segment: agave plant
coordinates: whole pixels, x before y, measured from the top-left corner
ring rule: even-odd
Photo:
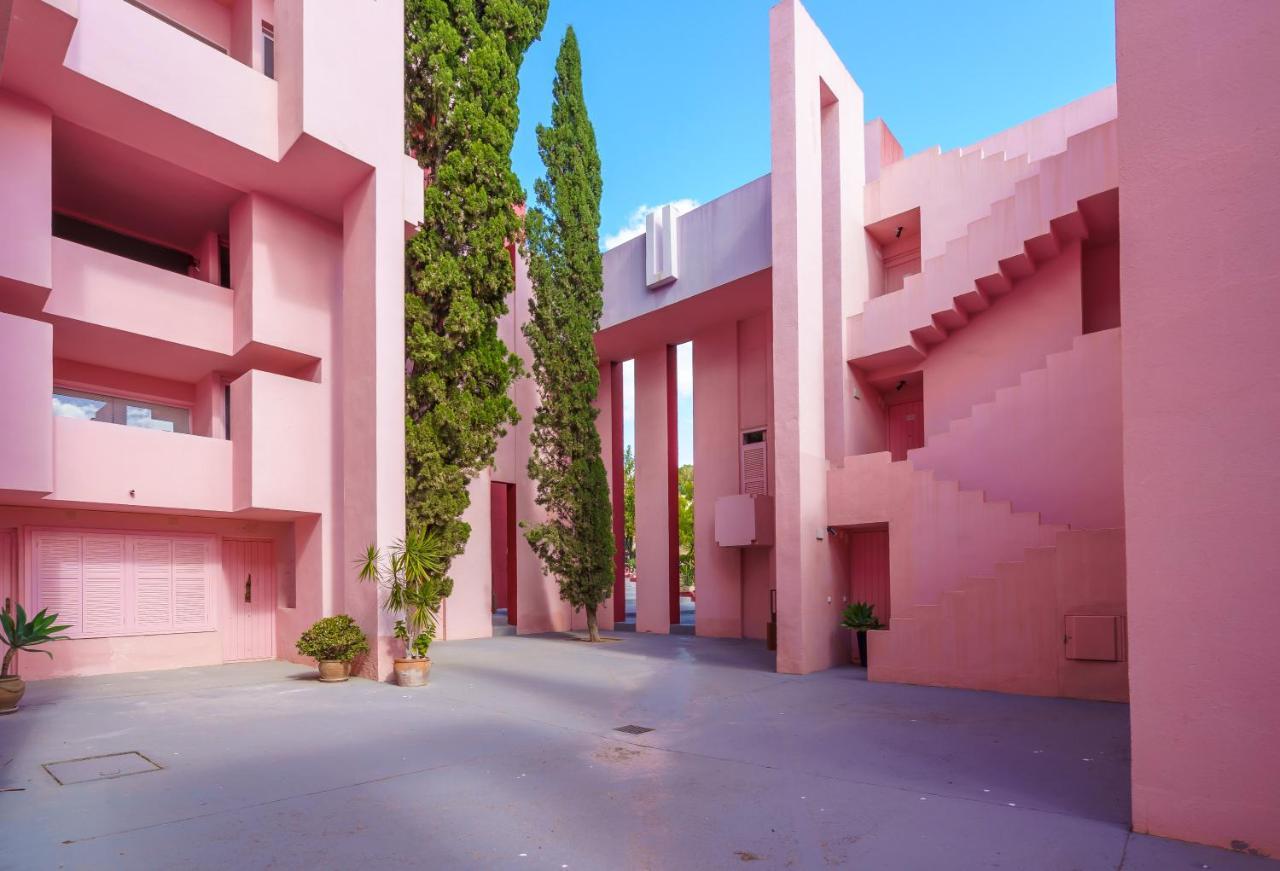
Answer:
[[[841,625],[845,628],[856,630],[872,630],[882,628],[882,625],[874,613],[874,605],[866,602],[855,602],[846,606],[842,613]]]
[[[13,659],[20,650],[37,652],[52,656],[50,651],[36,648],[51,641],[62,640],[67,636],[58,634],[70,628],[68,625],[55,625],[58,613],[48,614],[47,609],[43,609],[29,620],[21,604],[16,607],[16,617],[8,604],[4,611],[0,613],[0,630],[7,648],[0,666],[0,677],[8,677]]]
[[[396,623],[394,635],[404,643],[408,658],[424,659],[437,630],[437,613],[444,599],[452,593],[453,581],[445,575],[449,554],[443,539],[434,531],[410,531],[384,552],[375,545],[370,545],[359,565],[359,579],[378,583],[384,591],[383,610],[403,616]]]

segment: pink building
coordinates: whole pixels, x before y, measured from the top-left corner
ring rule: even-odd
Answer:
[[[884,120],[865,121],[861,91],[801,5],[784,0],[771,11],[772,172],[683,215],[665,207],[650,217],[646,234],[606,253],[600,426],[613,481],[621,479],[622,362],[635,361],[637,632],[668,633],[677,621],[675,345],[692,341],[698,635],[776,640],[778,671],[803,674],[849,662],[854,652],[838,618],[846,602],[871,601],[888,627],[870,635],[870,679],[1132,703],[1134,825],[1136,830],[1280,854],[1280,698],[1276,537],[1280,392],[1267,335],[1280,321],[1274,178],[1280,63],[1264,35],[1280,23],[1280,8],[1245,4],[1120,0],[1118,84],[964,148],[905,155]],[[521,634],[578,626],[514,528],[535,509],[523,468],[523,429],[509,438],[475,507],[475,573],[492,570],[494,597],[482,582],[449,603],[450,637],[487,636],[490,601],[509,605]],[[622,569],[603,622],[622,617]],[[527,383],[516,389],[526,420],[536,399]],[[530,291],[518,278],[516,316]],[[1249,414],[1234,404],[1247,390]]]
[[[1280,151],[1280,57],[1272,44],[1280,7],[1232,0],[1118,0],[1118,84],[965,148],[905,155],[884,120],[866,122],[859,88],[797,0],[782,0],[770,13],[772,172],[685,214],[660,209],[645,234],[606,253],[599,418],[621,537],[622,363],[634,360],[637,481],[637,632],[667,633],[678,620],[675,345],[693,341],[698,635],[776,641],[778,670],[799,675],[848,663],[854,654],[838,617],[848,601],[872,601],[888,628],[870,634],[870,679],[1132,703],[1134,829],[1280,855],[1280,633],[1277,437],[1280,391],[1270,337],[1280,319],[1275,157]],[[24,658],[27,678],[292,657],[297,634],[318,616],[347,611],[380,639],[365,673],[385,677],[392,651],[373,588],[356,583],[351,566],[368,542],[388,543],[403,531],[403,231],[420,217],[422,174],[402,152],[401,3],[297,0],[0,0],[0,557],[0,595],[58,611],[76,627],[54,660]],[[445,640],[490,636],[498,606],[522,634],[582,627],[517,531],[537,510],[524,466],[536,391],[528,380],[513,388],[523,418],[472,488],[471,539],[443,614]],[[518,262],[511,314],[499,326],[508,344],[528,357],[519,328],[532,290]],[[624,617],[621,556],[614,598],[601,613],[605,628]]]
[[[0,7],[0,404],[6,410],[0,448],[0,596],[58,612],[74,629],[53,660],[27,655],[20,667],[27,678],[291,657],[299,631],[324,614],[350,612],[372,633],[378,629],[376,589],[356,582],[350,566],[367,543],[391,541],[403,531],[403,243],[406,225],[420,219],[422,174],[402,152],[402,5],[291,0],[6,0]],[[365,666],[370,675],[390,670],[386,638]]]

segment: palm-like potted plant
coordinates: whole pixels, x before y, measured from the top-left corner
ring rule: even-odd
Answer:
[[[358,624],[348,615],[342,614],[323,618],[306,630],[295,644],[299,654],[313,658],[317,661],[321,681],[328,682],[346,681],[350,675],[352,660],[369,649],[365,634]]]
[[[882,624],[874,613],[874,605],[866,602],[849,603],[842,612],[841,626],[855,631],[860,664],[865,668],[868,664],[868,659],[866,631],[882,628]]]
[[[395,659],[394,670],[399,686],[422,686],[426,684],[431,662],[427,654],[438,628],[437,614],[442,603],[452,592],[454,582],[445,575],[450,554],[436,531],[410,531],[385,552],[371,544],[360,564],[359,579],[379,583],[384,593],[382,607],[388,612],[400,615],[393,633],[404,645],[405,657]]]
[[[16,710],[26,688],[25,682],[15,673],[11,673],[14,659],[19,651],[39,652],[52,657],[52,652],[37,648],[41,645],[66,638],[60,634],[71,627],[64,625],[56,625],[58,614],[48,614],[47,609],[43,609],[29,620],[21,604],[16,607],[16,616],[10,604],[6,602],[6,607],[0,614],[0,628],[6,648],[0,668],[0,714],[7,714]]]

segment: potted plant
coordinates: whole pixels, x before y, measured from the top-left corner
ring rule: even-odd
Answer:
[[[397,684],[408,687],[425,685],[431,664],[428,649],[437,632],[437,613],[442,603],[452,592],[454,582],[445,575],[450,555],[443,541],[435,531],[410,531],[385,552],[371,544],[360,566],[359,579],[378,583],[384,590],[383,608],[388,612],[401,615],[395,625],[394,634],[404,645],[405,657],[395,659],[394,668]]]
[[[349,679],[352,660],[369,649],[365,634],[351,616],[341,614],[320,619],[301,635],[296,644],[298,652],[317,661],[321,682],[339,682]]]
[[[11,713],[16,710],[26,688],[25,682],[15,673],[11,674],[13,660],[20,650],[38,652],[53,657],[50,651],[36,648],[51,641],[62,640],[67,636],[57,634],[69,629],[68,625],[55,625],[58,614],[48,614],[45,608],[29,620],[20,604],[16,607],[16,615],[7,602],[4,611],[0,613],[0,628],[6,648],[0,668],[0,714]]]
[[[865,668],[868,664],[866,631],[882,628],[882,625],[874,613],[874,605],[864,602],[849,603],[842,612],[841,626],[855,631],[860,664]]]

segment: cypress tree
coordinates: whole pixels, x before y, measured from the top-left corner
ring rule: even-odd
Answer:
[[[580,52],[572,27],[565,33],[556,62],[551,127],[538,126],[537,140],[547,175],[535,183],[536,206],[528,214],[526,248],[534,293],[524,331],[531,347],[533,375],[539,388],[540,404],[534,416],[529,474],[537,483],[537,503],[545,509],[546,520],[525,532],[529,542],[559,586],[561,599],[586,612],[590,641],[599,641],[596,611],[611,591],[614,547],[609,492],[593,404],[600,384],[593,338],[602,314],[602,266],[598,234],[602,185],[599,157],[582,90]]]
[[[471,528],[459,518],[469,504],[468,482],[490,462],[498,441],[519,417],[507,391],[522,367],[497,334],[496,319],[507,311],[506,300],[515,280],[507,247],[518,239],[521,221],[515,209],[525,195],[511,166],[510,154],[518,122],[518,71],[528,46],[540,35],[550,0],[407,0],[405,7],[405,108],[407,145],[427,174],[423,228],[406,244],[406,512],[410,529],[440,537],[449,562],[464,549]]]

